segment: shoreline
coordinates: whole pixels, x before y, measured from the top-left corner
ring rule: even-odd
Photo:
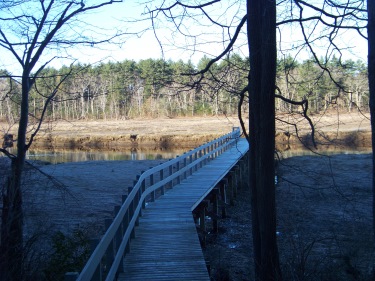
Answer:
[[[31,147],[33,149],[56,149],[96,150],[149,149],[191,149],[232,131],[233,127],[240,127],[239,121],[236,116],[212,116],[210,117],[199,117],[144,119],[118,120],[102,120],[96,121],[88,120],[44,122]],[[335,113],[320,115],[311,115],[315,130],[315,140],[319,147],[338,146],[351,148],[358,147],[371,147],[371,128],[368,116],[356,113],[343,113],[339,115]],[[304,147],[302,146],[313,147],[311,136],[312,132],[306,120],[299,115],[279,115],[276,121],[276,149],[282,151]],[[17,126],[11,126],[0,122],[2,131],[13,135],[13,140],[17,139]],[[297,124],[298,130],[294,127],[291,123]],[[13,145],[17,145],[14,140]]]

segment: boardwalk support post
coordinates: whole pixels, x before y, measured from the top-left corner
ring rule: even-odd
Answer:
[[[76,281],[79,275],[79,273],[77,272],[67,272],[66,274],[65,272],[64,281]]]
[[[205,247],[206,245],[206,211],[209,205],[209,201],[207,200],[203,200],[200,205],[199,212],[199,218],[200,228],[202,235],[202,240],[201,238],[202,246]]]
[[[218,233],[218,197],[220,193],[219,189],[217,187],[213,189],[212,196],[212,205],[213,203],[212,210],[212,216],[211,216],[213,223],[213,231],[214,233]]]
[[[226,218],[227,214],[226,212],[227,200],[226,189],[228,185],[228,180],[227,178],[223,178],[220,182],[219,184],[220,194],[221,199],[222,203],[221,206],[222,204],[221,210],[222,218]]]

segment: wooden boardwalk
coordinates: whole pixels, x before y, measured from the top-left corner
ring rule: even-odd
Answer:
[[[178,184],[154,202],[148,203],[139,220],[139,225],[135,229],[135,238],[130,241],[130,252],[126,254],[123,264],[123,272],[119,274],[118,280],[123,281],[137,280],[141,281],[146,280],[210,280],[193,217],[192,212],[211,191],[228,173],[231,169],[248,150],[247,140],[239,139],[237,144]]]

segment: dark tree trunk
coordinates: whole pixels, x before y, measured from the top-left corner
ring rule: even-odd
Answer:
[[[373,176],[372,180],[373,202],[373,225],[374,239],[375,237],[375,4],[373,0],[367,0],[368,18],[368,28],[367,26],[368,32],[368,78],[369,84],[370,100],[369,104],[371,117],[372,143],[373,159]]]
[[[11,171],[3,191],[3,206],[2,215],[1,234],[0,257],[0,272],[1,280],[6,281],[15,281],[22,280],[23,270],[23,219],[22,196],[22,190],[21,186],[27,148],[26,141],[26,137],[28,121],[28,99],[30,88],[29,73],[24,72],[22,82],[22,96],[20,120],[19,124],[17,140],[17,157],[11,160]]]
[[[275,140],[275,102],[276,56],[276,0],[247,0],[249,54],[250,55],[249,96],[250,116],[249,120],[250,136],[250,180],[252,191],[252,207],[254,252],[256,279],[261,281],[270,280],[281,280],[281,274],[277,244],[276,231],[275,176],[274,160]]]
[[[5,191],[3,194],[3,206],[2,219],[0,257],[0,274],[2,278],[1,280],[22,280],[23,241],[23,220],[22,203],[21,180],[22,169],[20,169],[20,164],[17,158],[12,160],[11,173],[6,182]]]

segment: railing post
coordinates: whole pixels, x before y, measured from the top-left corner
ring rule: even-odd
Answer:
[[[115,254],[117,253],[120,245],[122,241],[123,235],[125,233],[123,223],[121,223],[120,227],[117,229],[116,234],[114,237],[114,248]],[[115,206],[114,209],[114,216],[117,216],[121,208],[121,206]]]
[[[91,279],[91,281],[101,281],[103,280],[102,271],[102,262],[100,262],[96,269],[94,274],[93,275]],[[99,239],[93,239],[89,241],[91,242],[90,243],[91,253],[94,252],[95,249],[99,242]]]
[[[123,237],[125,233],[126,229],[125,230],[124,225],[122,222],[121,224],[117,231],[116,230],[115,241],[116,241],[115,246],[115,256],[119,250],[119,248],[123,239]],[[117,269],[117,273],[123,272],[123,261],[124,253],[121,254],[121,259],[119,267]],[[117,212],[118,213],[120,209],[120,206]]]
[[[116,250],[115,242],[115,236],[113,240],[112,239],[105,253],[105,262],[103,266],[106,270],[107,271],[111,266],[113,262]],[[105,226],[107,230],[113,221],[110,219],[106,219],[105,222]]]
[[[130,220],[129,215],[129,210],[127,210],[123,219],[123,225],[124,233],[125,233],[129,225]],[[129,241],[128,241],[125,249],[125,253],[129,253],[130,249],[130,238]],[[124,203],[126,201],[127,197],[127,195],[123,195],[122,198],[122,202]]]

